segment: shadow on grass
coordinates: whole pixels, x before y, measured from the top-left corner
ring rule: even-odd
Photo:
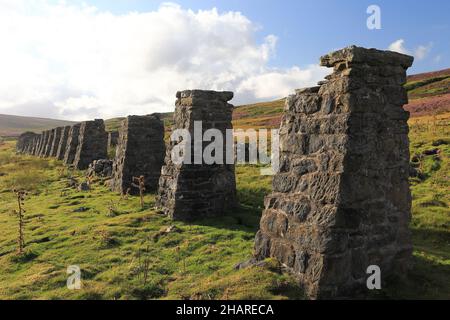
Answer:
[[[256,233],[259,228],[259,224],[261,215],[261,210],[256,210],[248,206],[240,204],[236,209],[225,212],[222,217],[211,217],[200,219],[192,220],[186,223],[192,225],[196,225],[212,227],[234,231],[240,231],[251,232]]]

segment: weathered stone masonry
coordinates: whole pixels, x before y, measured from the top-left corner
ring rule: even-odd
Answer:
[[[107,159],[107,135],[105,128],[104,121],[100,119],[95,119],[97,120],[82,122],[81,124],[79,132],[78,144],[73,164],[76,169],[83,170],[87,169],[94,160],[103,159]]]
[[[41,145],[39,149],[39,151],[38,156],[43,157],[45,154],[45,150],[48,143],[49,137],[49,130],[47,130],[43,132],[43,137]]]
[[[129,189],[131,193],[140,193],[138,189],[132,186],[133,178],[143,175],[145,179],[145,187],[148,192],[157,190],[161,169],[164,162],[165,151],[164,134],[164,125],[157,115],[147,115],[145,116],[128,116],[122,123],[120,130],[119,141],[116,150],[116,155],[113,167],[113,177],[111,187],[114,192],[126,193]]]
[[[112,132],[108,132],[108,148],[115,148],[113,147],[117,146],[119,138],[119,133],[118,131],[114,131]]]
[[[30,132],[26,132],[22,134],[21,134],[16,145],[16,151],[20,153],[27,153],[32,143],[37,135],[36,133]]]
[[[236,187],[234,169],[234,164],[174,164],[171,158],[171,151],[179,142],[171,142],[166,153],[165,165],[162,167],[156,206],[173,219],[190,220],[201,217],[223,215],[225,210],[236,206]],[[225,137],[225,129],[232,129],[231,118],[233,106],[227,103],[233,96],[233,92],[221,92],[196,90],[177,92],[177,98],[173,129],[187,129],[194,138],[194,121],[201,121],[203,132],[210,128],[215,128],[221,131]]]
[[[56,129],[52,129],[50,130],[49,131],[49,135],[48,137],[47,144],[46,144],[43,156],[46,157],[50,157],[51,155],[51,151],[54,139],[55,139],[55,133]]]
[[[71,126],[64,126],[62,130],[61,135],[56,154],[56,158],[59,160],[63,160],[64,158],[67,145],[68,138]]]
[[[81,123],[79,123],[72,126],[71,127],[69,131],[67,143],[63,161],[65,165],[72,165],[74,161],[79,141],[79,133],[81,125]]]
[[[402,275],[408,268],[412,248],[409,229],[411,199],[408,181],[409,162],[408,121],[409,113],[401,108],[407,101],[407,95],[403,86],[406,80],[406,69],[411,66],[413,58],[399,53],[354,47],[349,47],[321,57],[321,65],[334,68],[334,72],[319,86],[298,91],[287,99],[280,130],[280,172],[273,177],[273,193],[265,198],[265,206],[255,244],[255,257],[259,260],[269,257],[275,257],[296,274],[311,298],[332,298],[352,296],[367,292],[366,281],[367,277],[366,270],[369,265],[379,265],[384,281],[392,275]]]
[[[58,148],[60,141],[63,128],[64,127],[58,127],[54,129],[54,138],[51,147],[50,152],[50,156],[52,157],[56,157],[57,155]]]

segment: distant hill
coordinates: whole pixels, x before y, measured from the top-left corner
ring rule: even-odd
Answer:
[[[450,112],[450,68],[447,69],[408,76],[405,87],[408,91],[409,100],[409,104],[405,106],[406,110],[410,111],[412,117],[428,115],[435,115]],[[236,106],[233,115],[233,124],[235,128],[240,128],[244,129],[249,128],[275,128],[279,127],[284,105],[284,98],[278,100],[245,105],[240,106]],[[26,131],[30,131],[39,132],[47,129],[74,123],[69,121],[39,118],[14,116],[8,115],[0,115],[0,136],[17,136]],[[124,117],[120,117],[105,120],[106,131],[114,131],[118,130]],[[169,112],[160,114],[165,124],[167,131],[170,131],[173,113]]]
[[[17,136],[24,132],[28,131],[32,131],[38,133],[42,131],[60,126],[70,125],[74,123],[70,121],[33,117],[29,117],[9,115],[0,114],[0,136]]]

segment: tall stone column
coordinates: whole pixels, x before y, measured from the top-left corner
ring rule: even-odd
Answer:
[[[96,119],[93,121],[82,122],[80,128],[77,148],[73,164],[76,169],[83,170],[87,169],[90,163],[95,160],[107,158],[107,135],[105,128],[104,121],[101,119]]]
[[[52,157],[56,157],[58,149],[59,144],[61,139],[61,135],[62,133],[63,127],[58,127],[54,129],[54,138],[51,147],[50,152],[50,156]]]
[[[67,143],[63,161],[65,165],[73,165],[79,141],[79,135],[81,124],[82,123],[79,123],[72,126],[71,127],[69,131]]]
[[[228,209],[237,205],[234,164],[207,164],[200,158],[200,164],[190,163],[175,164],[171,156],[171,151],[180,143],[171,141],[166,155],[165,164],[162,169],[156,205],[161,210],[173,219],[190,220],[207,216],[221,216]],[[206,129],[218,129],[222,134],[224,141],[224,154],[226,147],[225,138],[226,129],[232,129],[231,118],[233,106],[227,103],[233,96],[233,92],[220,92],[196,90],[177,92],[177,98],[173,129],[186,129],[194,140],[194,121],[201,121],[201,132],[197,132],[201,137]],[[199,140],[202,153],[207,143],[202,144]],[[190,151],[194,158],[194,150]],[[193,150],[193,143],[189,147]],[[222,159],[226,160],[225,154]],[[231,138],[231,149],[233,143]]]
[[[51,151],[54,139],[55,139],[56,129],[51,129],[50,131],[49,129],[49,134],[46,146],[45,147],[44,153],[43,156],[46,157],[50,157],[51,155]]]
[[[16,146],[16,151],[20,153],[27,153],[28,151],[28,149],[33,140],[36,136],[36,134],[32,132],[25,132],[19,136]]]
[[[119,132],[119,136],[113,168],[113,177],[111,181],[111,187],[113,191],[125,193],[129,190],[133,194],[139,193],[138,189],[132,186],[134,177],[144,176],[146,192],[156,191],[158,187],[158,183],[165,154],[164,129],[164,124],[157,115],[148,115],[144,116],[129,116],[123,121]]]
[[[108,148],[112,149],[113,148],[117,146],[119,138],[119,132],[117,131],[111,131],[113,132],[108,132]]]
[[[34,156],[38,156],[39,155],[40,147],[42,143],[43,139],[43,132],[41,132],[38,137],[35,149],[34,148],[33,154]]]
[[[64,126],[61,133],[61,137],[57,148],[56,157],[59,160],[63,160],[65,155],[65,152],[67,145],[68,138],[71,126]]]
[[[393,275],[402,275],[408,269],[412,248],[409,229],[411,199],[408,181],[409,163],[408,121],[409,113],[401,107],[407,103],[407,95],[403,85],[406,80],[406,69],[412,65],[413,58],[402,54],[352,46],[329,54],[321,58],[321,66],[334,67],[334,71],[320,86],[299,90],[287,99],[280,129],[280,172],[273,178],[273,191],[265,200],[265,206],[255,244],[255,257],[259,260],[269,257],[275,257],[296,275],[310,298],[327,298],[352,297],[366,293],[367,269],[370,265],[380,266],[382,281]]]
[[[49,140],[50,132],[51,131],[47,130],[43,132],[43,137],[41,145],[39,149],[39,153],[38,156],[40,157],[44,157],[45,155],[46,146],[47,146]]]

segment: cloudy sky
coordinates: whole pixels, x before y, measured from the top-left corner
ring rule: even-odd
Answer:
[[[449,67],[450,43],[448,14],[450,7],[449,1],[373,1],[357,0],[337,1],[280,1],[256,0],[190,1],[166,2],[145,0],[84,1],[17,0],[0,0],[0,113],[77,120],[169,111],[173,110],[176,90],[193,88],[235,91],[235,97],[232,102],[236,105],[284,97],[296,88],[313,85],[330,71],[317,66],[319,56],[333,50],[352,44],[393,50],[416,56],[415,64],[410,73],[430,71]],[[381,8],[381,30],[369,30],[366,25],[367,7],[374,2]]]

